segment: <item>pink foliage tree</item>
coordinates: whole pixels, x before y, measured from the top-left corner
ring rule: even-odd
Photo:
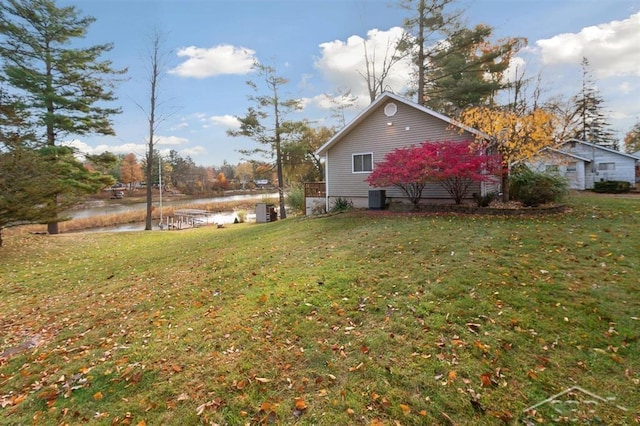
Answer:
[[[467,195],[472,183],[486,181],[501,170],[499,156],[489,155],[483,151],[473,150],[473,142],[436,141],[438,142],[425,142],[418,146],[399,148],[388,153],[381,162],[377,163],[373,171],[366,180],[369,184],[375,187],[397,186],[417,208],[422,196],[422,192],[429,182],[438,183],[450,194],[456,204],[460,204]]]

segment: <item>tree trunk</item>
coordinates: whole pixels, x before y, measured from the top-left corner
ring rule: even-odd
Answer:
[[[59,225],[57,221],[56,222],[48,223],[47,226],[47,232],[52,235],[59,234]],[[56,217],[57,215],[57,197],[54,195],[52,200],[50,202],[55,206]]]
[[[418,8],[419,24],[418,36],[416,41],[418,45],[417,63],[418,71],[418,98],[417,103],[422,106],[425,106],[426,102],[425,95],[425,80],[426,76],[425,53],[424,49],[425,39],[425,26],[424,22],[426,5],[424,0],[420,0]]]
[[[152,176],[153,156],[153,152],[151,148],[149,157],[148,155],[147,164],[146,191],[146,209],[145,230],[152,230],[152,212],[153,208],[152,203]]]
[[[506,203],[507,202],[509,201],[509,171],[507,168],[502,175],[501,190],[502,188],[502,201]]]
[[[284,193],[284,188],[282,164],[281,143],[279,131],[279,121],[276,117],[276,162],[278,185],[279,201],[280,219],[286,219],[286,209]],[[277,111],[276,116],[277,118]]]

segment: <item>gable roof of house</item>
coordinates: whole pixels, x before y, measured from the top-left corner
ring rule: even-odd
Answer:
[[[425,113],[446,123],[460,128],[481,138],[490,139],[487,135],[462,123],[457,121],[437,112],[392,93],[388,92],[384,92],[337,133],[322,146],[316,150],[315,154],[321,156],[325,155],[328,150],[342,139],[347,134],[371,115],[377,108],[381,104],[387,101],[392,100],[396,102],[401,103]]]
[[[593,148],[600,149],[607,152],[616,154],[637,160],[639,161],[640,157],[633,154],[629,154],[619,151],[600,145],[584,141],[577,139],[573,138],[565,141],[556,146],[555,149],[564,153],[568,153],[565,151],[563,151],[561,147],[569,143],[579,143]]]
[[[557,154],[573,158],[578,160],[583,161],[588,163],[592,161],[592,160],[585,157],[582,157],[573,153],[569,152],[563,151],[559,149],[548,147],[541,149],[541,151],[549,151],[555,154]]]

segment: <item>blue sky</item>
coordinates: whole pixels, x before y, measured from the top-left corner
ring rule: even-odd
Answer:
[[[86,38],[77,44],[84,45],[112,42],[114,46],[108,57],[118,67],[128,67],[127,79],[117,87],[118,104],[124,112],[114,118],[116,137],[88,136],[67,141],[83,152],[98,153],[106,150],[124,154],[131,152],[141,155],[145,152],[147,132],[146,115],[140,107],[148,107],[149,88],[148,53],[154,27],[165,35],[163,51],[168,53],[165,72],[159,86],[162,120],[157,131],[158,147],[164,155],[172,148],[203,166],[239,163],[243,156],[237,151],[257,146],[252,140],[228,137],[225,131],[238,125],[235,116],[243,116],[250,104],[246,96],[251,93],[245,81],[257,79],[249,68],[253,60],[272,66],[290,82],[283,89],[283,97],[304,100],[305,109],[296,118],[305,118],[318,125],[332,125],[329,97],[347,89],[359,97],[359,104],[347,113],[350,119],[368,104],[365,81],[358,72],[364,70],[364,43],[381,58],[387,44],[400,34],[400,27],[408,12],[397,6],[398,1],[364,0],[58,0],[60,6],[74,5],[84,14],[97,18]],[[517,57],[518,67],[529,76],[542,76],[543,98],[559,95],[569,98],[579,91],[581,83],[581,58],[586,55],[614,129],[621,139],[640,118],[640,1],[634,0],[459,0],[455,7],[462,10],[468,26],[484,23],[493,27],[495,37],[527,37],[529,44]],[[410,66],[398,63],[390,80],[391,89],[400,94],[406,89]]]

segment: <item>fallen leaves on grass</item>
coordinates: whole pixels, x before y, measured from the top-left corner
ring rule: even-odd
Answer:
[[[257,424],[272,424],[276,423],[277,419],[277,412],[276,414],[277,405],[268,401],[266,401],[261,404],[261,406],[259,410],[254,417],[254,422]]]
[[[298,397],[296,397],[293,411],[293,415],[296,419],[297,418],[301,417],[307,409],[307,406],[305,402],[302,398]]]
[[[215,411],[219,409],[223,404],[223,401],[219,398],[214,398],[214,399],[198,406],[196,410],[196,415],[201,416],[207,412],[205,411]]]

